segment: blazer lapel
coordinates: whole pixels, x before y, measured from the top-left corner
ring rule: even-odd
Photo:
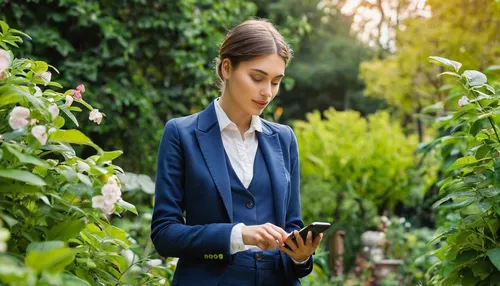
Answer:
[[[272,189],[274,199],[274,203],[278,225],[284,227],[285,225],[285,193],[287,185],[285,174],[285,168],[284,161],[278,134],[271,131],[263,121],[262,128],[263,126],[263,132],[256,132],[256,134],[268,168],[270,173],[271,180],[273,188]]]
[[[233,216],[231,190],[228,172],[226,166],[223,144],[213,101],[205,110],[201,112],[198,118],[198,129],[195,131],[202,154],[215,184],[221,196],[231,222],[233,222]]]

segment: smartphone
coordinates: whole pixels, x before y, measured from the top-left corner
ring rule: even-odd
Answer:
[[[302,238],[305,244],[306,241],[308,232],[311,231],[312,233],[312,237],[313,241],[314,239],[318,234],[322,233],[328,229],[331,225],[330,223],[324,222],[314,222],[309,225],[303,228],[299,231],[299,234]],[[292,233],[288,238],[287,240],[290,239],[295,243],[296,243],[296,238],[294,234]],[[285,247],[291,250],[291,249],[286,243],[284,247]]]

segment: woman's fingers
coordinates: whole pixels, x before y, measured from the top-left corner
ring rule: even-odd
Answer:
[[[321,233],[315,237],[313,244],[313,249],[316,250],[320,243],[322,239],[323,235],[323,233]]]
[[[294,236],[296,237],[297,245],[300,248],[304,247],[304,242],[302,238],[297,230],[294,231]]]

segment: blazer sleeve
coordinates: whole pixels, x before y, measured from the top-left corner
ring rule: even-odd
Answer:
[[[298,146],[295,134],[292,129],[288,126],[291,135],[290,154],[290,168],[291,190],[291,195],[286,215],[286,222],[285,231],[290,232],[294,230],[298,230],[304,227],[304,224],[301,218],[300,189],[300,165],[298,153]],[[288,257],[290,261],[289,265],[290,265],[297,278],[301,278],[311,273],[313,268],[313,256],[311,255],[309,260],[304,264],[296,264]]]
[[[155,191],[155,200],[151,226],[151,238],[157,252],[163,257],[184,257],[217,260],[230,260],[230,234],[235,223],[216,223],[204,225],[185,225],[183,214],[185,208],[184,193],[185,195],[184,182],[185,174],[183,150],[181,139],[175,119],[167,121],[160,145],[158,156]]]

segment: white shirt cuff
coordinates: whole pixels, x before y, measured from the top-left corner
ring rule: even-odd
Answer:
[[[245,244],[244,244],[242,236],[242,227],[246,225],[242,223],[239,223],[234,226],[231,232],[230,243],[230,253],[231,255],[236,253],[239,252],[246,250]]]
[[[301,262],[299,262],[295,260],[291,257],[290,257],[292,261],[296,264],[304,264],[308,262],[310,258],[309,256],[305,261]]]

